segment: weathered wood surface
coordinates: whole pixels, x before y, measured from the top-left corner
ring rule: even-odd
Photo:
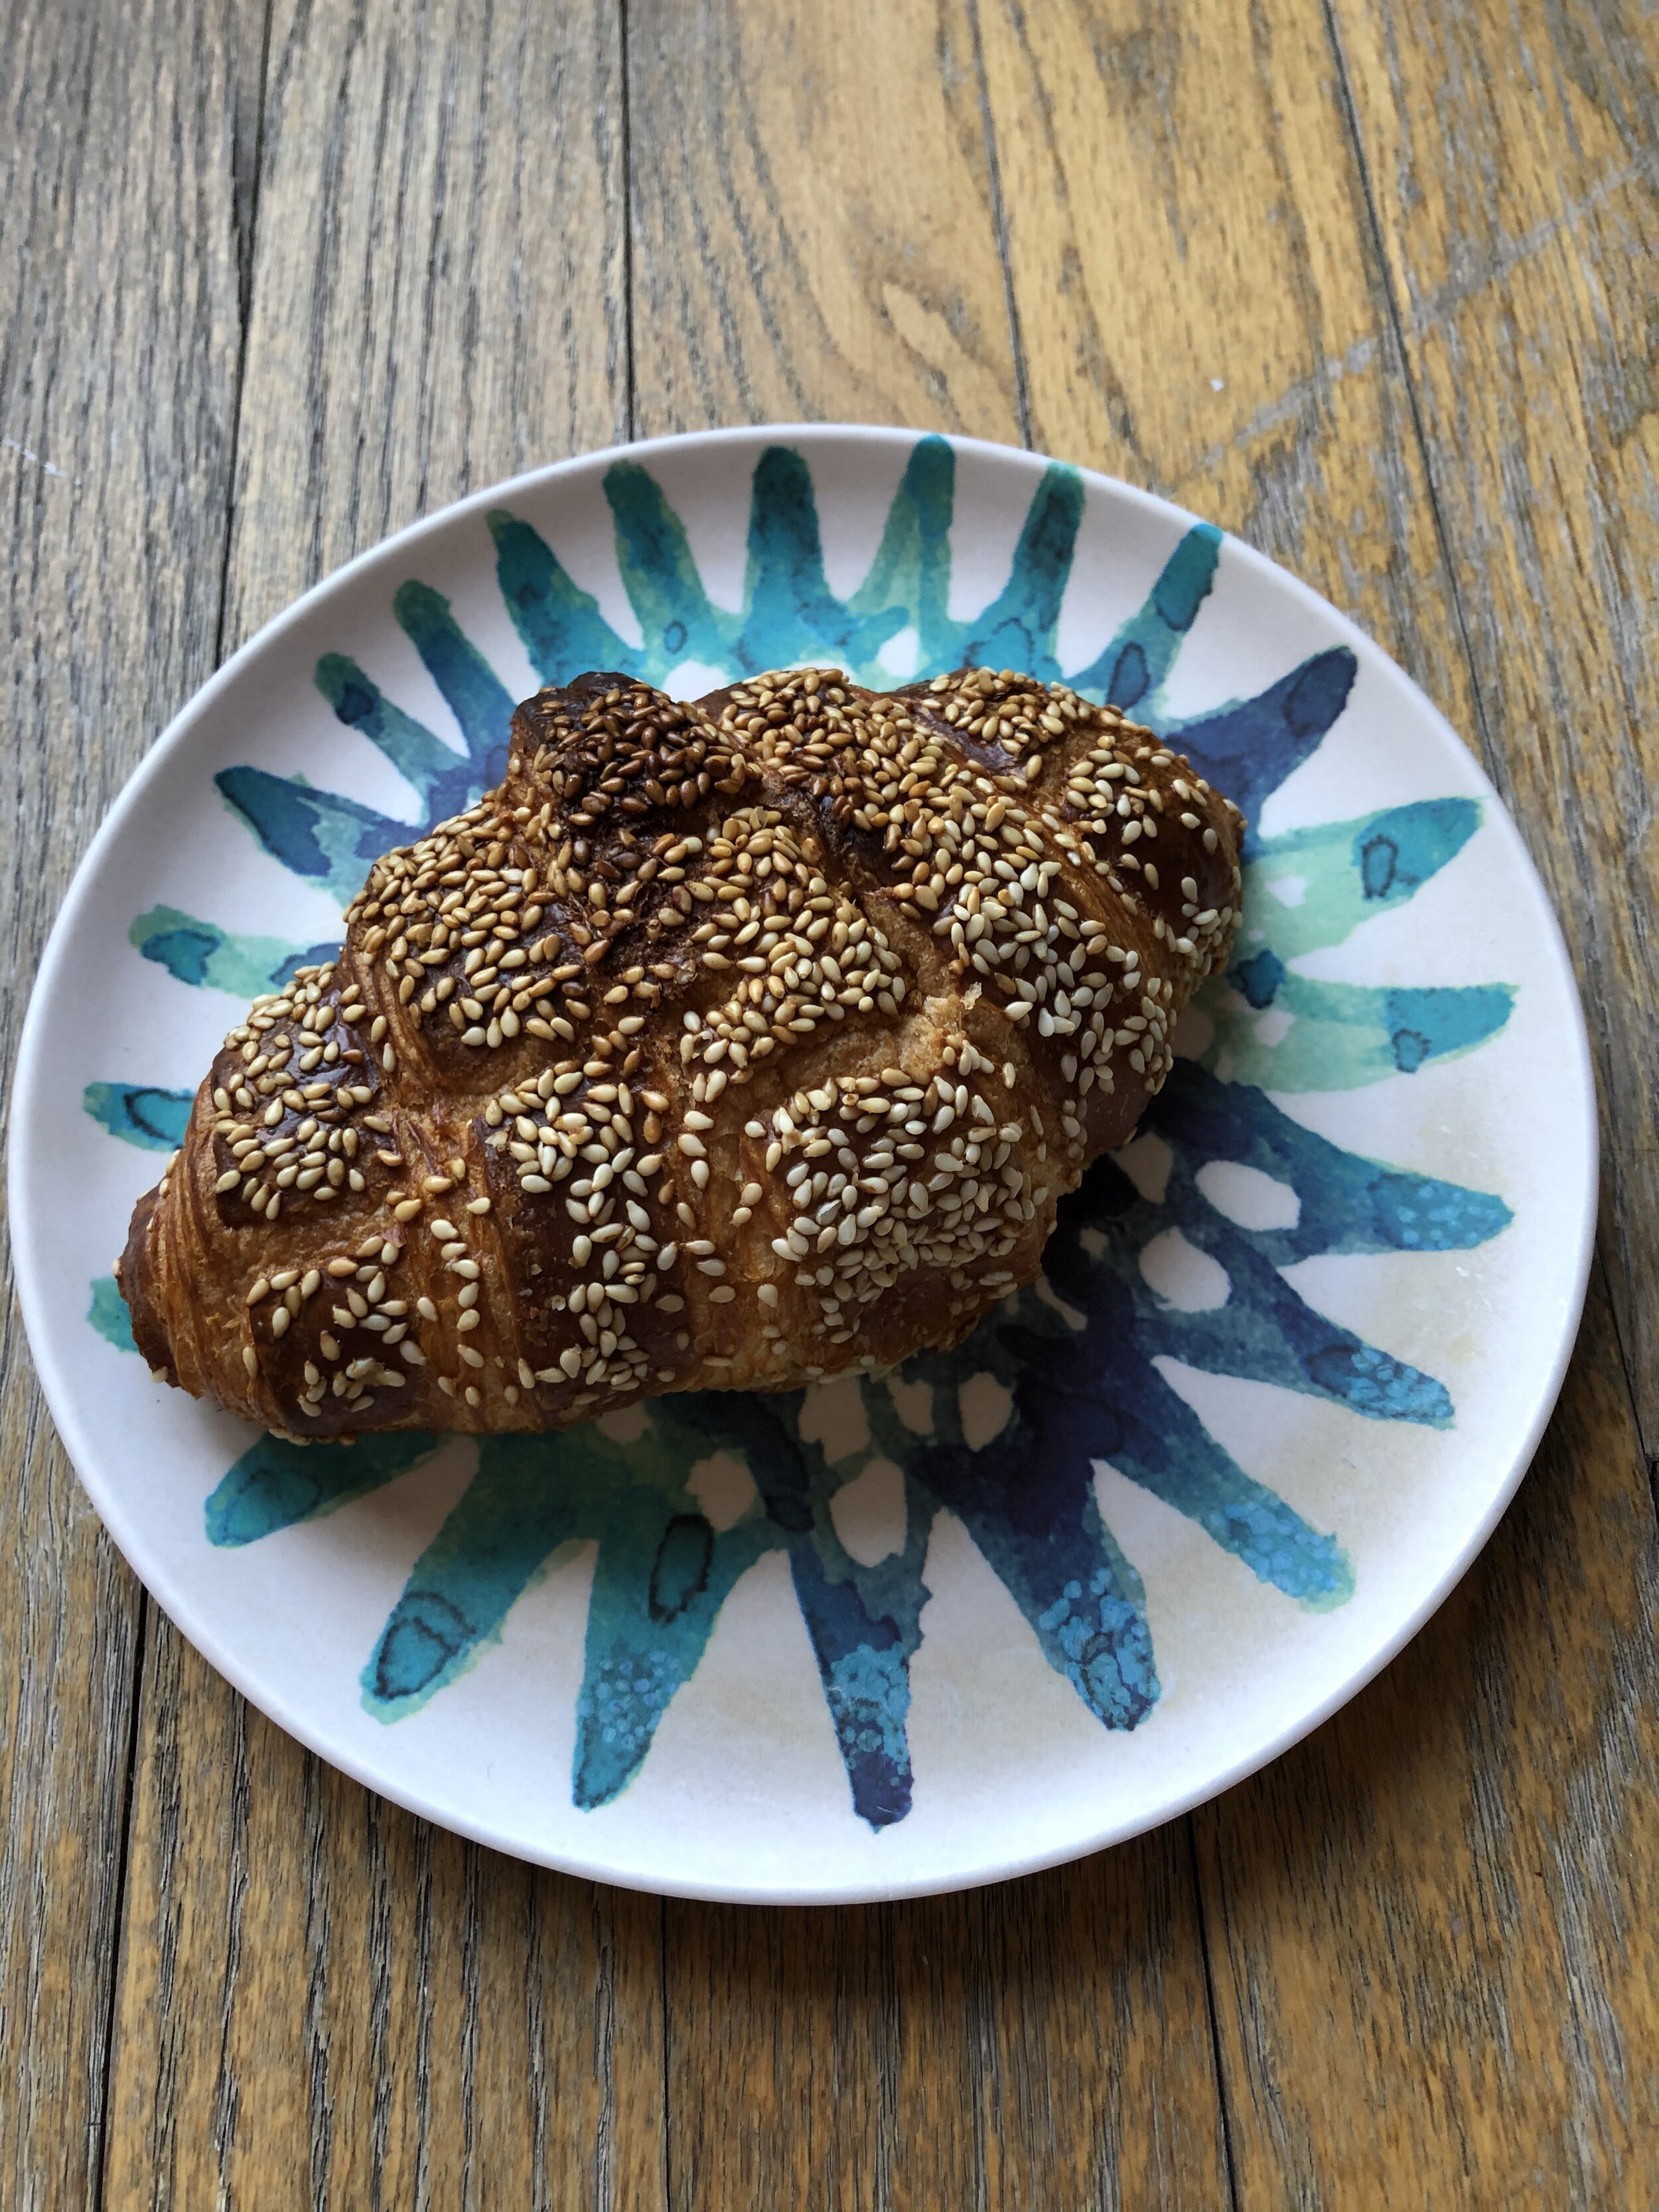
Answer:
[[[1638,1934],[1652,1879],[1659,1675],[1650,1646],[1653,1502],[1604,1292],[1586,1329],[1569,1394],[1524,1498],[1452,1607],[1356,1709],[1265,1777],[1199,1815],[1202,1908],[1209,1935],[1238,2203],[1363,2202],[1380,2171],[1400,2202],[1480,2206],[1532,2188],[1542,2202],[1616,2201],[1638,2173],[1656,2087],[1641,2051],[1659,2028],[1659,1951]],[[1448,557],[1420,438],[1415,364],[1370,211],[1370,164],[1354,139],[1341,49],[1297,0],[1146,20],[1133,9],[985,7],[984,39],[1034,433],[1041,442],[1169,490],[1281,557],[1376,634],[1480,747],[1554,877],[1583,973],[1595,974],[1596,931],[1616,905],[1622,939],[1638,945],[1652,902],[1628,884],[1643,862],[1613,828],[1562,835],[1560,801],[1581,784],[1590,814],[1631,795],[1633,737],[1623,724],[1574,768],[1563,732],[1547,765],[1524,720],[1497,736],[1465,641],[1468,580]],[[1638,960],[1627,955],[1617,981],[1589,995],[1607,1064],[1633,1065],[1650,1046],[1630,1010],[1652,1002]],[[1520,656],[1555,652],[1553,622],[1508,609]],[[1442,184],[1468,175],[1446,131]]]
[[[790,1914],[670,1905],[665,1926],[669,2159],[673,2212],[726,2204],[931,2212],[938,2205],[1043,2206],[1146,2204],[1206,2212],[1229,2200],[1214,2052],[1187,1831],[1178,1823],[1122,1850],[1001,1888],[900,1906]]]
[[[0,978],[0,1043],[6,1096],[27,991],[54,911],[96,823],[158,729],[214,666],[236,406],[240,281],[251,179],[260,14],[239,0],[177,7],[136,3],[117,13],[10,3],[0,14],[5,71],[0,101],[0,478],[9,546],[0,583],[5,739],[0,827],[8,958]],[[122,1844],[142,1595],[93,1516],[44,1414],[12,1296],[8,1256],[0,1347],[0,1434],[6,1489],[0,1580],[0,2201],[23,2212],[93,2203],[99,2186],[107,2023],[121,1902]]]
[[[1574,9],[1523,0],[1498,26],[1468,0],[1408,15],[1384,0],[1335,0],[1358,136],[1472,665],[1481,744],[1556,900],[1591,1014],[1605,1120],[1603,1241],[1622,1345],[1650,1460],[1659,1449],[1659,1087],[1654,1081],[1653,1011],[1659,1003],[1659,943],[1653,932],[1659,872],[1651,793],[1659,777],[1659,674],[1653,651],[1656,574],[1659,572],[1659,22],[1625,0]]]
[[[969,21],[960,9],[862,0],[832,10],[798,9],[741,0],[635,0],[629,9],[634,361],[640,436],[744,420],[892,422],[1019,442],[1023,431],[992,161]]]
[[[660,1907],[653,1901],[533,1872],[426,1828],[321,1766],[254,1713],[159,1619],[141,1680],[120,1970],[106,2117],[107,2203],[173,2208],[357,2206],[647,2207],[662,2197]],[[619,27],[599,10],[434,4],[411,11],[386,3],[356,8],[276,7],[264,85],[234,500],[225,574],[226,651],[326,570],[416,515],[526,465],[626,434]]]
[[[1196,1816],[1240,2207],[1383,2202],[1439,2206],[1648,2204],[1655,2197],[1654,2128],[1659,2118],[1659,1753],[1654,1643],[1659,1570],[1652,1507],[1602,1282],[1593,1286],[1579,1356],[1534,1470],[1485,1555],[1413,1649],[1336,1721],[1267,1772]]]
[[[999,1892],[892,1911],[782,1918],[670,1905],[666,1919],[669,2166],[674,2206],[755,2203],[820,2206],[1218,2202],[1225,2191],[1204,1973],[1186,1839],[1178,1828],[1114,1859]],[[630,105],[635,166],[635,356],[641,432],[698,428],[736,416],[872,417],[1017,440],[1023,428],[990,132],[971,20],[957,10],[775,11],[713,5],[630,9]]]
[[[532,1873],[427,1829],[309,1759],[238,1700],[153,1613],[138,1660],[136,1599],[43,1431],[12,1318],[0,1402],[19,1495],[5,1559],[8,1788],[0,1875],[4,2057],[22,2054],[28,2094],[0,2087],[0,2194],[22,2205],[994,2206],[1291,2204],[1423,2203],[1644,2203],[1655,2193],[1656,1867],[1654,1397],[1654,1103],[1640,1019],[1653,999],[1646,636],[1652,622],[1652,27],[1613,0],[1588,14],[1462,0],[1425,20],[1367,0],[1224,0],[1167,11],[1132,0],[936,0],[811,11],[758,1],[281,5],[108,24],[14,0],[0,435],[68,474],[0,446],[18,546],[9,578],[14,927],[30,961],[71,860],[132,757],[212,663],[320,573],[412,516],[524,465],[623,436],[747,418],[879,419],[1030,442],[1167,491],[1262,544],[1366,623],[1483,751],[1558,892],[1597,1032],[1615,1207],[1576,1367],[1537,1468],[1498,1536],[1433,1627],[1346,1714],[1274,1769],[1186,1823],[1079,1868],[971,1897],[841,1914],[762,1914],[655,1903]],[[27,964],[0,991],[9,1040]]]
[[[612,9],[421,0],[414,7],[273,0],[227,606],[227,647],[238,645],[317,578],[419,515],[526,468],[629,436],[622,29]]]

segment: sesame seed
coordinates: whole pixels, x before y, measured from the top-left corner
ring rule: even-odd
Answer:
[[[627,1333],[638,1309],[683,1312],[678,1296],[649,1297],[682,1254],[714,1283],[708,1303],[736,1303],[730,1246],[757,1218],[807,1302],[796,1337],[826,1345],[820,1372],[859,1361],[863,1310],[915,1271],[935,1274],[964,1327],[982,1297],[1029,1265],[1060,1177],[1068,1188],[1086,1164],[1082,1101],[1112,1095],[1115,1060],[1161,1082],[1182,995],[1221,960],[1238,908],[1234,813],[1175,755],[1112,710],[1007,671],[970,670],[884,696],[818,671],[752,678],[714,707],[681,706],[630,680],[541,693],[514,718],[514,782],[375,866],[347,922],[364,990],[311,969],[256,1005],[232,1041],[236,1073],[216,1089],[213,1174],[227,1225],[259,1217],[279,1259],[277,1222],[346,1198],[404,1225],[450,1190],[473,1218],[491,1204],[466,1195],[465,1158],[423,1176],[374,1100],[397,1065],[387,1018],[393,992],[438,1073],[512,1053],[510,1085],[466,1111],[526,1197],[560,1196],[573,1228],[566,1290],[554,1273],[546,1307],[581,1343],[548,1348],[579,1415],[617,1390],[672,1379]],[[386,1279],[400,1248],[378,1237],[353,1264],[325,1263],[349,1303],[337,1311],[418,1364]],[[960,998],[939,1065],[902,1068],[898,1018],[921,979]],[[449,1221],[433,1222],[445,1267],[457,1273],[456,1336],[479,1320],[480,1272]],[[763,1379],[799,1380],[788,1334],[769,1320],[755,1354]],[[657,1035],[678,1050],[685,1099],[640,1071]],[[884,896],[844,879],[836,841],[856,831]],[[1019,1092],[1042,1098],[1054,1136],[1006,1115]],[[711,1153],[734,1165],[729,1212],[710,1206]],[[308,1292],[280,1267],[264,1290],[285,1317]],[[349,1382],[354,1418],[387,1372],[371,1360]],[[785,1103],[757,1114],[743,1099],[762,1071]],[[681,1349],[715,1371],[732,1358],[681,1332]],[[764,1212],[782,1175],[792,1202],[784,1235]],[[790,1089],[799,1047],[811,1051],[810,1089]],[[756,1284],[761,1308],[779,1314],[780,1285]],[[368,1177],[410,1176],[377,1200]],[[440,1325],[434,1301],[415,1299],[422,1323]],[[893,1057],[871,1073],[872,1040]]]

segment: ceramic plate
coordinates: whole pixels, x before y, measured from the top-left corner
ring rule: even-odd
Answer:
[[[224,667],[158,742],[94,843],[50,941],[17,1074],[10,1185],[19,1287],[38,1368],[64,1442],[114,1540],[184,1633],[263,1711],[337,1766],[430,1819],[532,1861],[665,1893],[780,1902],[888,1897],[981,1882],[1085,1853],[1164,1820],[1259,1765],[1352,1695],[1440,1602],[1511,1496],[1554,1400],[1581,1307],[1592,1227],[1595,1136],[1583,1027],[1558,931],[1515,830],[1467,750],[1415,687],[1343,617],[1259,555],[1150,495],[1027,453],[892,431],[817,427],[688,436],[560,465],[470,499],[389,540],[312,592]],[[374,854],[462,807],[499,775],[513,702],[593,665],[635,672],[684,696],[759,668],[816,660],[878,686],[975,662],[1066,679],[1170,736],[1250,817],[1245,922],[1231,966],[1182,1021],[1178,1068],[1136,1138],[1065,1207],[1042,1284],[1010,1299],[957,1355],[787,1398],[669,1397],[533,1444],[398,1437],[300,1450],[155,1384],[133,1352],[109,1270],[133,1204],[180,1134],[192,1087],[246,1001],[329,946]]]

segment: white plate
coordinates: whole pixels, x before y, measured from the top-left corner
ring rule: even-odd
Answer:
[[[1516,833],[1473,760],[1424,696],[1351,623],[1265,559],[1153,497],[1023,453],[878,429],[815,427],[694,435],[560,465],[473,497],[388,541],[310,592],[220,671],[157,744],[93,844],[47,948],[19,1060],[9,1185],[20,1297],[58,1427],[114,1540],[184,1633],[264,1712],[343,1770],[428,1818],[528,1860],[690,1896],[791,1902],[900,1896],[1002,1878],[1123,1839],[1208,1796],[1279,1752],[1356,1692],[1443,1599],[1510,1498],[1554,1401],[1582,1304],[1593,1225],[1595,1130],[1583,1022],[1557,928]],[[818,659],[892,683],[969,659],[1028,667],[1113,694],[1200,758],[1259,825],[1236,965],[1183,1024],[1184,1061],[1135,1145],[1097,1170],[1049,1250],[1051,1287],[1013,1300],[959,1353],[894,1385],[848,1382],[795,1400],[662,1399],[561,1440],[285,1449],[153,1382],[120,1337],[109,1261],[219,1039],[284,958],[330,940],[369,855],[494,779],[512,701],[592,665],[635,668],[688,696],[748,668]]]

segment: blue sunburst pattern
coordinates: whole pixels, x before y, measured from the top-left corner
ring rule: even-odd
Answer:
[[[831,1419],[817,1395],[660,1398],[559,1437],[485,1439],[466,1492],[422,1558],[363,1666],[364,1703],[388,1722],[417,1711],[495,1638],[516,1599],[564,1547],[596,1547],[572,1789],[580,1806],[605,1803],[639,1771],[666,1705],[695,1668],[732,1584],[766,1551],[785,1552],[859,1814],[877,1828],[904,1817],[913,1790],[906,1724],[933,1520],[956,1514],[1019,1607],[1046,1659],[1106,1727],[1133,1729],[1155,1705],[1159,1688],[1141,1581],[1099,1515],[1093,1468],[1102,1460],[1188,1517],[1261,1581],[1306,1607],[1341,1604],[1354,1587],[1345,1552],[1235,1463],[1167,1378],[1160,1360],[1298,1391],[1365,1419],[1447,1426],[1455,1410],[1442,1383],[1320,1315],[1286,1281],[1285,1269],[1316,1255],[1456,1250],[1498,1235],[1511,1218],[1502,1200],[1347,1153],[1285,1115],[1267,1093],[1360,1086],[1479,1045],[1509,1018],[1509,987],[1373,989],[1314,981],[1294,964],[1407,899],[1455,857],[1480,823],[1476,801],[1447,797],[1273,837],[1250,832],[1239,953],[1201,1000],[1196,1041],[1142,1124],[1164,1164],[1155,1200],[1116,1160],[1102,1160],[1062,1209],[1042,1282],[1008,1298],[957,1352],[920,1358],[893,1378],[840,1383]],[[618,461],[605,477],[622,576],[644,641],[620,637],[529,523],[503,509],[489,516],[501,592],[537,675],[550,684],[602,666],[667,685],[686,663],[738,676],[802,660],[836,661],[865,684],[891,681],[881,654],[907,633],[920,677],[970,664],[1017,668],[1121,705],[1176,744],[1249,816],[1322,743],[1345,708],[1356,667],[1346,647],[1316,653],[1255,696],[1183,721],[1165,710],[1165,682],[1212,586],[1222,539],[1207,526],[1187,532],[1137,612],[1086,668],[1062,672],[1054,644],[1085,494],[1075,471],[1048,467],[1032,501],[1003,590],[971,620],[949,615],[956,457],[946,441],[925,437],[913,448],[868,575],[848,599],[829,588],[811,477],[799,453],[773,446],[754,468],[744,604],[733,612],[709,600],[679,518],[646,467]],[[462,750],[409,715],[346,654],[324,656],[315,682],[341,723],[376,746],[417,794],[423,827],[465,808],[502,772],[513,699],[436,591],[410,580],[393,611],[455,715]],[[331,1510],[416,1467],[439,1440],[402,1434],[305,1449],[266,1437],[236,1461],[206,1504],[207,1537],[235,1547]],[[218,786],[268,854],[345,904],[377,854],[418,831],[346,797],[252,766],[223,771]],[[182,983],[251,995],[329,949],[244,937],[165,907],[134,921],[132,944]],[[904,1540],[872,1565],[853,1557],[837,1534],[833,1501],[877,1459],[902,1483]],[[143,1085],[92,1084],[86,1110],[125,1141],[170,1150],[181,1133],[190,1095]],[[749,1502],[711,1518],[697,1474],[719,1461],[734,1466]],[[112,1284],[96,1285],[88,1320],[115,1343],[131,1343]],[[1242,1173],[1272,1200],[1255,1214],[1230,1198]]]

